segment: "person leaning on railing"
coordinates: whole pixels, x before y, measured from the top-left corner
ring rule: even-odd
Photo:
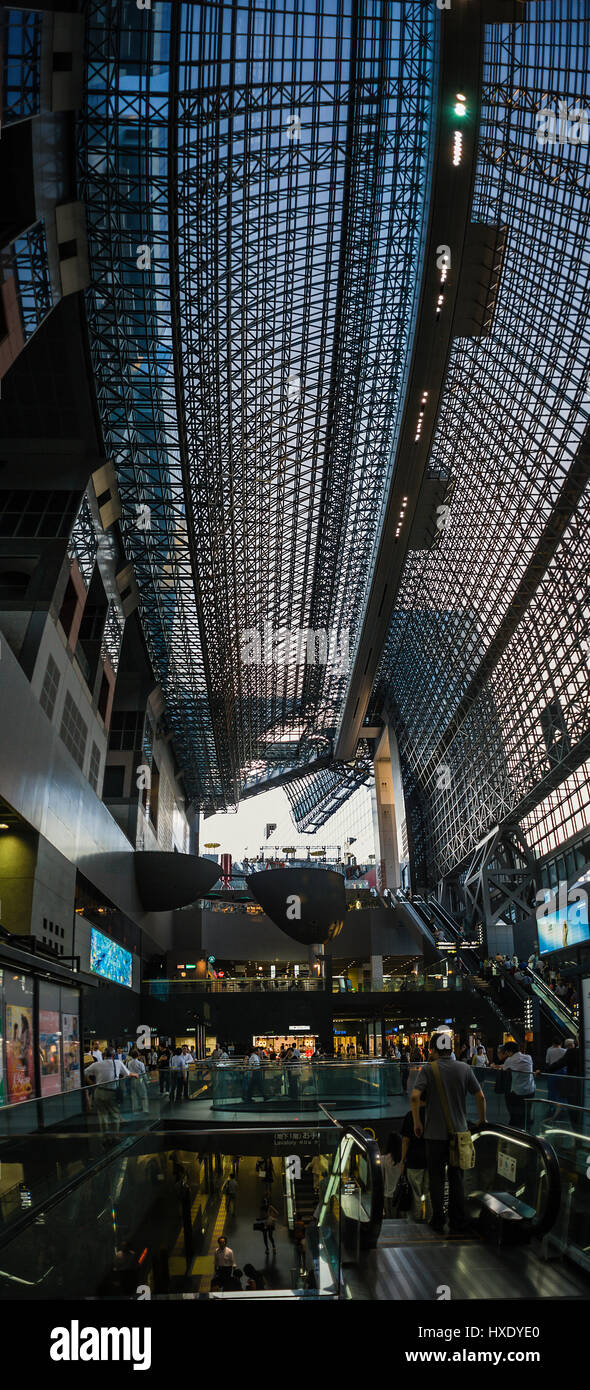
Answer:
[[[108,1130],[118,1131],[120,1127],[120,1103],[116,1082],[122,1077],[129,1077],[130,1073],[124,1063],[115,1057],[113,1049],[108,1048],[105,1052],[103,1060],[94,1062],[84,1070],[85,1077],[95,1084],[93,1094],[94,1108],[98,1118],[100,1131],[105,1142]]]

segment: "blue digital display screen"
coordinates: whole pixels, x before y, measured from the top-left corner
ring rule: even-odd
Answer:
[[[110,980],[130,988],[132,987],[132,955],[117,943],[94,928],[91,929],[90,970]]]
[[[555,894],[548,898],[546,913],[539,909],[537,915],[537,926],[540,954],[573,946],[590,939],[588,916],[588,905],[586,893],[579,888],[571,891],[572,900],[555,909]]]

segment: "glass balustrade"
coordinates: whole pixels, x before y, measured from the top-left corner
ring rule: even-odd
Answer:
[[[396,993],[402,991],[419,992],[458,991],[472,988],[470,978],[455,971],[447,973],[419,973],[407,975],[386,975],[381,982],[348,982],[348,988],[343,991],[339,976],[331,982],[321,979],[285,979],[229,976],[219,979],[200,979],[192,976],[186,979],[168,979],[160,978],[143,981],[143,988],[152,998],[166,998],[178,993],[195,993],[199,994],[256,992],[263,993],[292,993],[323,992],[331,989],[333,993],[349,992],[354,993]]]
[[[263,1263],[263,1241],[260,1223],[262,1196],[269,1191],[277,1214],[275,1232],[278,1259],[268,1269],[270,1288],[277,1269],[281,1295],[313,1299],[337,1296],[340,1280],[314,1216],[339,1140],[340,1130],[324,1116],[312,1127],[259,1129],[192,1129],[140,1126],[123,1148],[115,1122],[116,1089],[105,1088],[101,1153],[90,1167],[80,1156],[77,1133],[60,1127],[51,1134],[39,1134],[36,1155],[38,1167],[51,1168],[57,1148],[64,1171],[63,1189],[22,1211],[18,1230],[0,1230],[0,1299],[37,1299],[247,1296],[244,1273],[226,1280],[218,1273],[215,1257],[220,1232],[225,1234],[241,1271],[249,1263],[259,1270]],[[29,1158],[25,1175],[29,1195],[34,1199],[37,1180]],[[295,1224],[297,1212],[305,1213],[304,1241],[297,1246]]]

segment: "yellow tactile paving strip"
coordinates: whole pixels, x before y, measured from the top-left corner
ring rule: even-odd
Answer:
[[[227,1223],[227,1213],[228,1201],[226,1196],[222,1194],[211,1234],[209,1250],[208,1255],[195,1257],[191,1265],[190,1274],[200,1276],[199,1292],[209,1292],[214,1273],[214,1255],[217,1244],[218,1237],[224,1233]],[[231,1160],[224,1161],[222,1183],[231,1170]]]

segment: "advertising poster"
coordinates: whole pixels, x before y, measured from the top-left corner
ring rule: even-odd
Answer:
[[[64,1074],[64,1088],[66,1092],[79,1088],[81,1083],[80,1067],[79,1019],[77,1014],[62,1014],[62,1031]]]
[[[555,893],[548,898],[546,911],[537,913],[537,925],[540,954],[577,945],[589,939],[588,908],[587,897],[585,891],[579,889],[570,891],[567,900],[555,907]]]
[[[33,1044],[33,1011],[31,1007],[6,1003],[6,1041],[7,1101],[12,1104],[26,1101],[34,1095]]]
[[[61,1039],[59,1025],[59,1015],[57,1011],[39,1010],[39,1041],[41,1084],[41,1096],[46,1096],[59,1093],[61,1089]]]
[[[132,988],[132,955],[115,941],[92,927],[91,934],[90,963],[90,970],[111,980],[127,987]]]

